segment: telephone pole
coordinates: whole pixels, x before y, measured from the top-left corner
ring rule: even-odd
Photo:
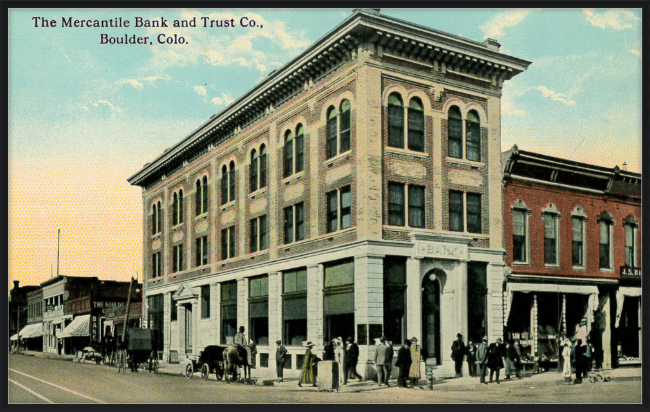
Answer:
[[[60,250],[60,229],[58,229],[57,249],[57,278],[59,275],[59,268]]]

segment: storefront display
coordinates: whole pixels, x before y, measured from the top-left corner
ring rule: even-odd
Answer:
[[[615,326],[617,329],[617,356],[619,365],[641,363],[641,308],[640,287],[627,287],[621,286],[616,294],[617,309]]]

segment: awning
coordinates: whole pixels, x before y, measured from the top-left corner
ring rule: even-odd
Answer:
[[[11,336],[10,339],[12,341],[16,341],[18,338],[18,334],[15,334]]]
[[[39,337],[43,335],[42,328],[42,323],[36,323],[38,324],[33,324],[25,326],[19,333],[20,337],[23,339]]]
[[[622,295],[632,297],[640,297],[641,295],[641,287],[629,287],[619,286],[619,291]]]
[[[90,315],[82,315],[73,319],[73,320],[63,331],[60,336],[61,338],[78,337],[84,337],[89,336],[89,327]]]
[[[507,325],[511,308],[513,296],[513,292],[527,293],[544,292],[559,293],[582,294],[598,296],[599,292],[598,287],[594,285],[557,284],[549,283],[536,283],[522,282],[514,283],[508,282],[506,286],[504,316],[504,325]],[[591,298],[589,304],[589,309],[588,318],[590,319],[593,314],[595,298]]]

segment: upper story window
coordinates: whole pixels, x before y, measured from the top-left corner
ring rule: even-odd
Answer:
[[[210,318],[210,285],[202,285],[200,291],[201,289],[201,319]]]
[[[456,191],[449,191],[449,230],[463,232],[466,226],[468,233],[482,233],[482,213],[481,194],[471,193],[467,193]]]
[[[221,256],[222,260],[236,257],[236,245],[235,230],[235,226],[221,230]]]
[[[408,205],[408,226],[416,228],[425,228],[425,202],[424,198],[425,190],[424,186],[408,185],[408,191],[406,191],[406,184],[389,182],[389,225],[396,226],[405,226],[405,218],[407,214],[406,209],[406,205]]]
[[[639,225],[634,216],[630,215],[624,219],[625,235],[625,261],[626,267],[637,267],[637,233]]]
[[[388,145],[392,147],[404,149],[404,105],[401,96],[397,93],[393,93],[389,95],[388,102],[388,114],[389,128]]]
[[[162,205],[160,200],[152,206],[152,235],[156,235],[162,231]]]
[[[602,269],[613,269],[613,259],[612,236],[614,221],[613,216],[607,212],[603,212],[598,218],[600,231],[599,250],[599,267]]]
[[[449,157],[456,158],[463,158],[462,131],[462,116],[460,110],[457,106],[453,106],[449,109],[448,116],[448,135],[449,153]]]
[[[184,219],[183,215],[184,207],[184,200],[183,191],[182,189],[173,194],[173,226],[178,224],[183,223]]]
[[[195,212],[197,216],[207,212],[208,210],[208,183],[207,176],[204,176],[203,179],[198,179],[196,182]]]
[[[286,245],[295,241],[300,241],[304,239],[304,203],[301,202],[291,206],[284,208],[284,242]]]
[[[266,215],[264,215],[250,220],[250,252],[253,253],[259,251],[265,250],[267,247],[267,219]]]
[[[208,237],[207,235],[195,239],[195,266],[200,266],[208,264],[209,250],[208,241]]]
[[[332,105],[327,112],[327,141],[326,154],[328,159],[335,157],[337,154],[344,153],[350,150],[351,108],[350,102],[345,98],[340,104],[339,111]]]
[[[221,205],[227,204],[227,203],[236,199],[236,178],[235,165],[234,161],[229,162],[229,166],[223,165],[222,169],[221,186]]]
[[[586,244],[585,239],[587,218],[585,214],[584,210],[581,206],[577,206],[572,213],[572,263],[574,267],[583,268],[586,266]]]
[[[157,252],[152,255],[152,278],[156,278],[160,276],[162,276],[162,254],[161,252]]]
[[[388,117],[389,127],[388,146],[403,149],[405,148],[404,135],[407,130],[408,141],[406,145],[409,150],[423,152],[424,150],[424,107],[421,100],[417,97],[411,98],[406,112],[409,114],[405,123],[405,110],[402,98],[398,93],[394,92],[389,95],[388,102]]]
[[[558,233],[559,233],[559,226],[560,214],[555,205],[551,203],[547,207],[542,210],[542,216],[545,230],[544,233],[544,260],[546,265],[556,266],[559,265],[559,257],[560,245]]]
[[[513,217],[513,263],[529,263],[530,240],[529,235],[529,217],[531,213],[523,200],[517,200],[511,210]]]
[[[284,178],[288,177],[295,173],[298,173],[304,170],[304,128],[302,124],[298,124],[295,135],[290,129],[285,132],[284,143]]]
[[[327,233],[336,232],[339,228],[345,229],[351,226],[351,207],[352,201],[351,192],[351,188],[349,185],[327,193]]]
[[[424,108],[420,98],[414,97],[409,101],[408,116],[408,147],[410,150],[424,152]]]
[[[172,273],[179,272],[184,270],[183,253],[183,244],[173,246],[172,254]]]
[[[477,112],[475,110],[471,110],[468,114],[466,124],[466,155],[468,160],[479,162],[481,161],[481,147],[480,124],[480,119]]]
[[[259,150],[253,149],[251,152],[251,160],[249,168],[250,172],[250,193],[254,192],[259,189],[266,187],[266,161],[267,163],[266,154],[266,146],[262,144]]]

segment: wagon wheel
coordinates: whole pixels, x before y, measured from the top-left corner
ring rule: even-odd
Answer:
[[[193,368],[193,364],[191,362],[186,366],[185,371],[185,375],[187,378],[191,378],[194,372]]]
[[[210,369],[207,363],[204,363],[204,364],[201,369],[201,378],[205,381],[207,381],[209,377]]]

